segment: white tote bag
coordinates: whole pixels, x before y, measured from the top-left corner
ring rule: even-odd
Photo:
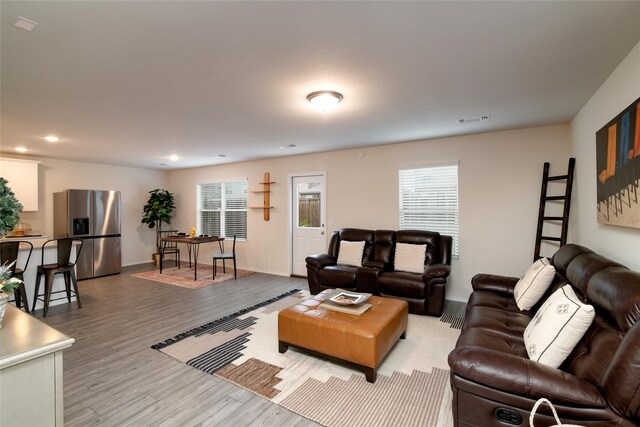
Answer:
[[[549,400],[545,398],[540,398],[535,404],[531,412],[529,419],[530,427],[534,427],[534,418],[537,410],[539,406],[543,403],[545,403],[549,405],[552,411],[554,417],[557,424],[550,427],[584,427],[574,424],[562,424],[560,420],[554,407]]]

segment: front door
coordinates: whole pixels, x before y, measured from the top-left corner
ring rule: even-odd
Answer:
[[[326,253],[325,218],[326,202],[325,191],[326,183],[324,174],[303,176],[293,176],[291,182],[292,204],[292,275],[307,276],[305,259],[308,255],[322,253]]]

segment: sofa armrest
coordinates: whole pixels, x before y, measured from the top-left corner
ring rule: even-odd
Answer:
[[[490,274],[477,274],[470,280],[474,291],[479,290],[484,290],[498,292],[502,293],[513,294],[514,289],[516,284],[519,280],[519,278]]]
[[[448,361],[452,370],[456,375],[490,388],[513,394],[534,400],[545,397],[556,403],[577,407],[607,407],[607,403],[594,385],[566,372],[535,362],[523,357],[476,346],[463,346],[453,350],[449,355]]]
[[[320,269],[330,265],[336,265],[336,259],[328,254],[317,254],[313,255],[307,256],[305,260],[308,266],[311,266]]]
[[[423,274],[423,278],[425,281],[430,280],[436,278],[447,278],[451,271],[451,266],[444,264],[433,264],[427,266]]]

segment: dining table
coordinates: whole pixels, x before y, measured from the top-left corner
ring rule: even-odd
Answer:
[[[160,252],[160,272],[162,275],[163,265],[163,254],[168,243],[175,243],[186,244],[189,258],[189,267],[191,267],[191,258],[193,253],[194,269],[194,281],[197,280],[197,272],[198,258],[200,246],[202,244],[218,242],[221,253],[224,252],[224,237],[216,236],[193,236],[195,237],[174,235],[174,236],[161,237],[162,249]]]

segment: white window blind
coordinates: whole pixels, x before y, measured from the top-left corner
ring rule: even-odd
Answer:
[[[236,235],[238,239],[247,239],[247,180],[238,181],[198,184],[198,227],[199,233],[230,238]]]
[[[453,238],[452,256],[457,259],[459,252],[459,235],[458,231],[459,225],[458,202],[458,165],[452,165],[438,166],[415,169],[404,169],[399,171],[400,217],[400,230],[422,230],[435,231]]]

